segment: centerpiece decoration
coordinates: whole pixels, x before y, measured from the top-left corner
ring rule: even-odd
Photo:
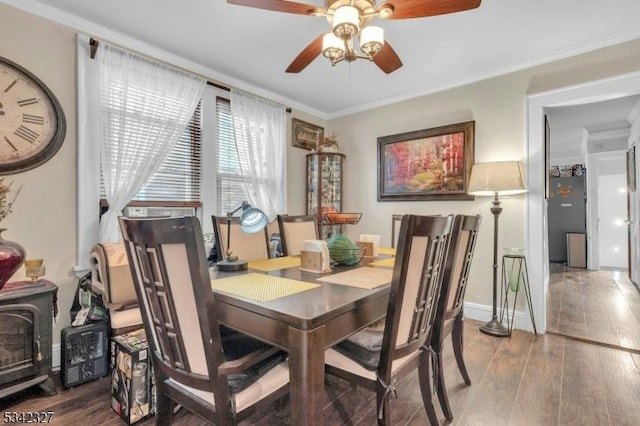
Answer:
[[[329,251],[329,255],[332,261],[339,265],[354,265],[360,262],[363,258],[365,249],[357,245],[344,235],[340,234],[337,234],[330,238],[327,243]]]
[[[0,290],[19,268],[23,264],[26,254],[25,249],[18,243],[6,240],[2,237],[2,233],[7,229],[0,227]],[[13,181],[7,184],[3,178],[0,178],[0,222],[11,213],[13,205],[19,194],[21,187],[13,194],[11,188]]]
[[[330,137],[323,137],[318,143],[317,149],[319,152],[334,153],[339,153],[339,146],[335,136]]]

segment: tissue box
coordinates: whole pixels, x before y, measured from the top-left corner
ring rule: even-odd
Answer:
[[[130,425],[155,414],[155,386],[150,353],[144,330],[142,329],[133,332],[113,337],[111,343],[112,386],[111,403],[113,409],[126,423]]]
[[[306,251],[302,250],[300,254],[301,254],[301,269],[305,271],[312,272],[322,273],[323,271],[322,265],[323,267],[322,253],[318,252]]]
[[[300,269],[307,272],[318,273],[325,273],[331,271],[329,254],[327,242],[322,240],[303,240],[303,247],[300,253],[301,257],[301,265]]]
[[[381,239],[381,235],[366,234],[362,234],[359,236],[359,240],[356,244],[361,245],[359,246],[365,247],[365,252],[364,256],[371,257],[378,257],[378,250],[380,243]]]

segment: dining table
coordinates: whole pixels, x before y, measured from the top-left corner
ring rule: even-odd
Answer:
[[[367,265],[381,259],[365,258],[358,265],[344,266],[332,266],[330,273],[313,273],[300,269],[300,258],[288,257],[249,262],[248,270],[237,272],[221,272],[212,267],[211,276],[218,319],[220,323],[287,351],[290,374],[290,405],[291,425],[323,425],[323,416],[325,371],[324,358],[325,350],[387,314],[392,268]]]

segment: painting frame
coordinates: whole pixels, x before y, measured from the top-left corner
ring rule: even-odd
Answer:
[[[432,201],[455,200],[473,200],[474,196],[467,193],[471,169],[474,162],[475,120],[387,136],[378,137],[378,184],[377,201]],[[419,152],[425,154],[416,162],[416,156],[407,154]],[[452,171],[448,176],[447,169]],[[411,172],[405,172],[410,168]]]
[[[292,146],[308,150],[316,150],[320,143],[324,137],[324,128],[292,117]]]

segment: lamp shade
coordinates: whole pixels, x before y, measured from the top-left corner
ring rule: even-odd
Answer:
[[[491,162],[474,164],[472,169],[469,186],[468,193],[472,195],[487,196],[493,196],[497,194],[504,195],[511,195],[526,192],[521,163],[518,161],[504,161],[502,162]]]
[[[266,214],[261,210],[254,207],[250,207],[243,210],[240,219],[240,225],[243,232],[248,233],[254,233],[258,232],[263,229],[268,224],[268,220]]]
[[[345,5],[337,8],[334,13],[333,20],[333,33],[339,38],[345,40],[349,39],[353,36],[357,35],[360,29],[360,11],[356,7],[349,5]]]
[[[360,36],[360,45],[362,52],[371,57],[375,56],[384,46],[384,31],[382,27],[373,25],[371,25],[362,29]]]
[[[323,37],[322,51],[323,55],[332,61],[336,61],[343,57],[345,53],[344,48],[344,42],[332,33],[326,33]]]

